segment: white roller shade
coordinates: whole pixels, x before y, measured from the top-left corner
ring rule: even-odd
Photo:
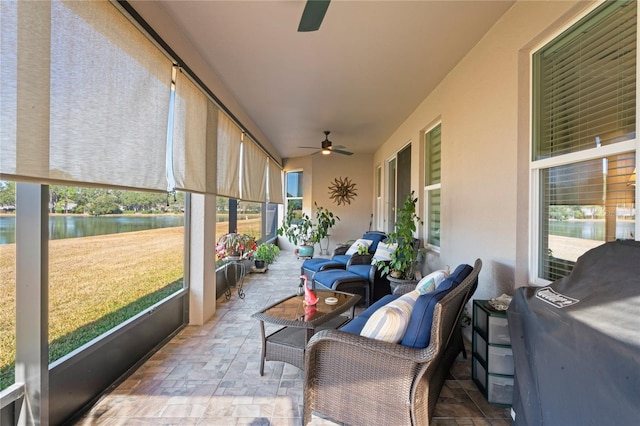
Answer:
[[[174,114],[172,148],[173,160],[173,174],[176,189],[202,193],[215,193],[217,186],[216,174],[217,162],[217,131],[218,109],[194,83],[184,74],[184,73],[179,72],[176,80],[175,109]]]
[[[274,161],[270,159],[268,163],[268,183],[269,191],[268,202],[276,204],[284,204],[282,178],[282,171],[278,165]]]
[[[70,2],[17,2],[18,41],[14,43],[15,35],[5,33],[5,9],[17,6],[2,1],[2,50],[3,86],[7,75],[12,76],[13,70],[4,71],[6,56],[12,68],[11,44],[15,46],[18,58],[15,79],[20,90],[14,99],[6,98],[10,108],[17,104],[15,118],[5,111],[5,93],[3,89],[2,127],[9,126],[7,132],[2,132],[2,163],[0,173],[19,180],[114,186],[165,191],[167,186],[165,171],[168,115],[172,64],[133,24],[108,1]],[[10,128],[17,121],[15,138]]]
[[[218,116],[217,139],[217,194],[226,197],[240,199],[239,173],[240,167],[240,151],[242,132],[240,128],[225,114],[220,110]]]
[[[266,202],[266,175],[267,157],[265,153],[253,142],[246,137],[243,145],[242,168],[242,199],[247,201],[262,202]]]

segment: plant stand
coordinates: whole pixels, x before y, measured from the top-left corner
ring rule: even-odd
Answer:
[[[224,274],[225,272],[225,278],[228,286],[225,292],[225,296],[226,300],[230,300],[231,296],[231,288],[233,287],[237,288],[238,297],[241,299],[244,299],[245,295],[243,288],[243,284],[244,278],[246,274],[246,267],[243,259],[234,259],[230,258],[225,265]],[[234,286],[231,285],[229,279],[229,267],[233,264],[233,270]]]
[[[322,239],[319,243],[320,249],[320,255],[328,255],[329,253],[329,241],[330,235],[327,235],[326,237]]]

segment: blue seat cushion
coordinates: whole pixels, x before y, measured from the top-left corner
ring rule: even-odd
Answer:
[[[471,272],[473,268],[468,265],[459,265],[451,275],[441,283],[435,291],[420,296],[416,302],[413,308],[408,327],[401,342],[402,345],[414,348],[424,348],[428,346],[430,342],[432,322],[435,305],[450,291],[462,282]]]
[[[336,255],[332,257],[331,261],[342,264],[343,266],[346,265],[351,258],[351,255],[341,254],[343,255]]]
[[[351,265],[347,271],[358,275],[368,280],[370,276],[371,268],[375,268],[376,267],[369,264],[363,264],[361,265]]]
[[[323,286],[331,289],[334,288],[334,284],[336,281],[345,282],[350,282],[366,280],[366,278],[352,272],[342,269],[331,269],[317,272],[314,276],[314,283],[323,285]]]
[[[414,348],[424,348],[428,346],[430,341],[433,316],[435,305],[450,291],[448,290],[438,290],[419,296],[413,308],[407,329],[400,344]]]
[[[398,295],[389,294],[385,296],[377,301],[364,311],[355,318],[340,328],[340,330],[353,334],[359,335],[362,329],[370,317],[377,309],[398,298]]]
[[[308,259],[303,262],[302,267],[303,269],[312,271],[316,272],[320,270],[324,266],[333,264],[338,265],[342,265],[342,263],[335,261],[331,259],[319,258],[311,258],[313,259]]]

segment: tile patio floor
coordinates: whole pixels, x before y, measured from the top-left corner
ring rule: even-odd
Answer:
[[[247,297],[243,300],[238,298],[234,289],[228,302],[223,295],[217,301],[217,312],[204,326],[188,326],[111,392],[104,395],[75,425],[250,425],[254,426],[301,425],[303,373],[293,366],[280,362],[266,361],[264,377],[259,375],[261,340],[258,321],[250,317],[254,313],[296,291],[301,262],[290,252],[283,252],[266,274],[248,274],[244,286]],[[470,360],[459,359],[453,367],[442,391],[432,421],[432,425],[484,425],[505,426],[511,424],[509,409],[489,405],[472,381]],[[335,423],[314,415],[310,425],[335,425]],[[267,325],[267,333],[275,330]]]

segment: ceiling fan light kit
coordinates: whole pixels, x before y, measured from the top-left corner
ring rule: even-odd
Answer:
[[[320,152],[324,155],[328,155],[332,153],[336,153],[344,155],[351,155],[354,153],[340,149],[335,149],[338,148],[345,148],[339,145],[335,148],[332,145],[332,142],[327,138],[331,131],[324,131],[325,136],[325,140],[322,141],[321,146],[321,150],[310,155],[316,154]],[[298,148],[316,149],[318,148],[312,147],[302,146]]]

